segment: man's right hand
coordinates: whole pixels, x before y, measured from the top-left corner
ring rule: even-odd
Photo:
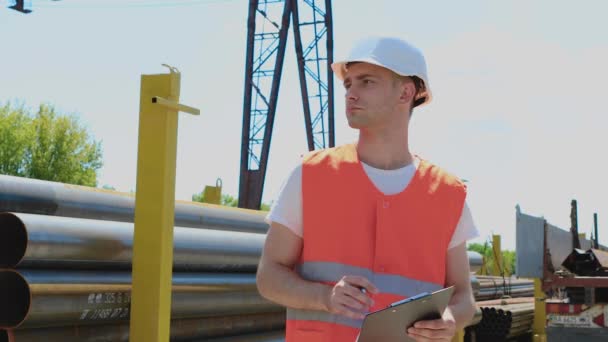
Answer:
[[[373,305],[373,301],[368,294],[376,294],[380,291],[365,277],[357,276],[344,276],[340,281],[333,286],[330,290],[326,305],[329,312],[335,314],[339,314],[354,319],[363,319],[365,315]]]

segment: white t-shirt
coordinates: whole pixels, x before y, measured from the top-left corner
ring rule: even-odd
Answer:
[[[302,221],[302,167],[300,163],[291,173],[283,185],[281,189],[278,197],[273,204],[269,213],[266,218],[266,223],[277,222],[287,227],[297,235],[302,237],[303,228]],[[361,162],[367,175],[376,187],[379,190],[386,195],[390,195],[399,193],[405,189],[413,177],[419,164],[419,159],[415,157],[414,162],[402,168],[394,170],[388,170],[378,169]],[[459,222],[455,230],[448,248],[449,249],[478,236],[479,234],[474,222],[466,200]]]

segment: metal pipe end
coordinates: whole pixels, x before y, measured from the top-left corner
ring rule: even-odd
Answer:
[[[13,268],[17,266],[25,256],[28,240],[27,230],[21,219],[16,215],[12,213],[0,213],[0,268]]]
[[[12,270],[0,270],[0,329],[8,329],[17,327],[24,321],[29,311],[31,299],[31,295],[29,286],[26,280],[18,273]],[[7,334],[6,341],[8,341],[10,336]]]

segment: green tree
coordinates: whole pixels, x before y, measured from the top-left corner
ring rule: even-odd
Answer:
[[[227,194],[223,194],[221,200],[221,204],[225,206],[236,207],[238,207],[238,198],[232,196]]]
[[[33,133],[33,127],[31,124],[31,118],[23,107],[19,107],[11,108],[9,104],[0,107],[0,173],[3,174],[18,176],[26,176],[27,171],[26,166]]]
[[[83,127],[73,115],[64,115],[57,113],[53,106],[44,104],[39,106],[38,111],[32,114],[22,106],[13,106],[6,104],[0,108],[0,173],[5,174],[79,185],[97,186],[97,172],[102,166],[101,143],[93,140],[84,126]]]
[[[495,257],[493,252],[492,245],[488,243],[483,244],[477,243],[472,243],[467,246],[467,250],[476,252],[480,254],[484,257],[486,268],[488,274],[493,274],[494,263]],[[505,276],[509,276],[513,274],[515,270],[516,255],[514,251],[502,250],[502,255],[504,274]]]

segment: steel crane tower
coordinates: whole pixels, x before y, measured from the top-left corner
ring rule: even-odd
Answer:
[[[289,26],[292,20],[303,108],[306,133],[309,150],[335,146],[334,125],[333,78],[330,66],[333,61],[333,42],[331,0],[249,0],[249,6],[243,120],[239,196],[239,207],[255,209],[260,208],[276,109]]]

